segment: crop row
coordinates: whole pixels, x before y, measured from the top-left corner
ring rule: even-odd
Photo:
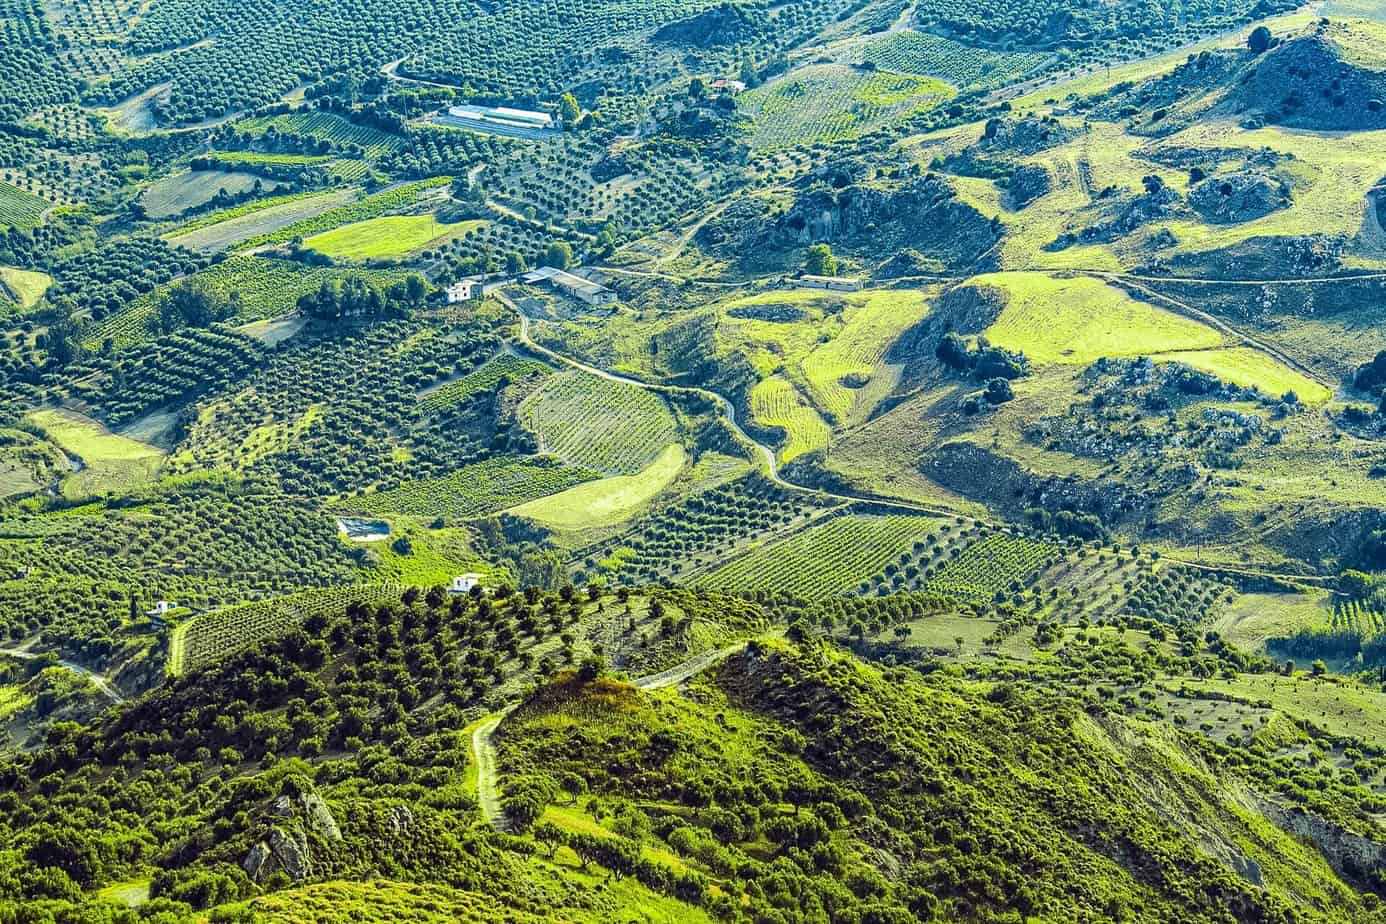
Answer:
[[[169,670],[176,675],[198,669],[243,648],[288,632],[312,616],[342,611],[350,603],[380,604],[398,599],[403,589],[401,585],[382,583],[341,587],[317,588],[293,594],[224,608],[196,616],[176,629],[171,640]]]
[[[484,516],[535,499],[552,495],[598,476],[597,472],[560,464],[552,458],[536,457],[528,459],[494,458],[468,465],[440,478],[407,481],[395,488],[350,499],[343,504],[353,511],[371,514],[397,513],[453,519],[464,519]]]
[[[312,217],[301,220],[280,229],[254,236],[240,243],[243,248],[248,249],[265,244],[282,243],[297,237],[305,237],[333,229],[343,225],[401,211],[413,205],[421,193],[451,184],[451,177],[436,177],[390,188]]]
[[[899,554],[908,550],[939,525],[939,519],[920,515],[844,515],[815,526],[768,547],[751,553],[692,582],[694,587],[732,591],[764,591],[789,594],[804,599],[820,599],[848,592],[855,588],[864,577],[886,566]]]
[[[605,380],[583,372],[573,371],[550,377],[521,403],[518,416],[539,439],[542,451],[551,452],[571,462],[604,471],[630,474],[640,471],[666,447],[678,439],[675,419],[662,399],[648,391],[632,385]]]
[[[547,364],[536,360],[522,358],[510,353],[502,353],[472,372],[435,388],[422,396],[419,402],[419,409],[425,413],[432,413],[457,405],[479,392],[493,390],[503,378],[513,381],[534,374],[546,374],[552,370]]]

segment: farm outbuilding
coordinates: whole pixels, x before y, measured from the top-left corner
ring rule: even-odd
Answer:
[[[850,277],[824,276],[807,274],[799,278],[800,283],[806,287],[824,289],[835,291],[852,292],[861,291],[864,283],[859,279]]]
[[[576,298],[591,306],[599,306],[609,304],[617,300],[617,294],[612,290],[592,281],[553,267],[543,267],[521,275],[521,281],[530,285],[546,285],[562,293]]]
[[[456,105],[448,108],[445,113],[434,118],[440,123],[486,131],[491,133],[524,138],[543,138],[557,131],[558,126],[552,114],[540,111],[518,109],[509,107],[496,107],[473,105]]]

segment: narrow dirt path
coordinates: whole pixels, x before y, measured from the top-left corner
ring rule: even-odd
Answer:
[[[56,664],[89,679],[100,692],[113,702],[118,704],[126,701],[125,697],[101,675],[73,661],[61,659]],[[37,660],[46,656],[48,652],[35,652],[26,650],[9,648],[0,648],[0,655],[8,656],[26,660]]]

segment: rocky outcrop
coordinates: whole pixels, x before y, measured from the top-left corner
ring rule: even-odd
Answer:
[[[949,269],[971,267],[992,248],[1001,230],[990,219],[959,199],[946,177],[927,173],[898,184],[853,185],[840,189],[821,183],[800,192],[787,210],[779,213],[762,200],[751,197],[737,201],[698,231],[697,242],[707,252],[740,262],[743,267],[785,259],[788,252],[817,242],[827,242],[843,252],[851,252],[860,245],[863,253],[911,249]]]
[[[1204,220],[1213,223],[1239,223],[1252,220],[1290,206],[1292,199],[1290,185],[1275,177],[1259,171],[1245,171],[1204,179],[1189,190],[1188,202]]]
[[[1104,524],[1110,525],[1142,516],[1156,499],[1147,491],[1137,490],[1122,483],[1100,479],[1086,480],[1073,476],[1064,477],[1048,476],[1029,471],[1015,461],[968,442],[952,442],[939,447],[920,469],[926,477],[960,494],[980,500],[1018,520],[1027,509],[1036,508],[1052,513],[1063,511],[1094,515]]]
[[[1298,806],[1285,806],[1265,798],[1257,799],[1262,813],[1280,828],[1297,837],[1312,842],[1323,855],[1337,874],[1360,888],[1377,881],[1386,871],[1386,844],[1358,835]]]
[[[1271,123],[1317,130],[1357,130],[1386,128],[1386,72],[1361,66],[1344,53],[1344,48],[1366,42],[1368,48],[1380,40],[1352,24],[1320,22],[1255,59],[1237,86],[1229,94],[1227,104],[1235,111]]]
[[[298,882],[312,877],[319,864],[314,855],[314,844],[320,849],[329,849],[343,840],[339,826],[328,806],[306,780],[289,778],[281,792],[266,808],[268,831],[262,839],[254,843],[241,863],[251,881],[262,882],[276,872],[283,872],[290,880]]]

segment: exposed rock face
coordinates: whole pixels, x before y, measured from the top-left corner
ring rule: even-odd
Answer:
[[[1312,841],[1328,861],[1334,871],[1359,887],[1363,887],[1386,870],[1386,845],[1348,831],[1300,807],[1287,807],[1265,799],[1259,799],[1260,809],[1265,816],[1282,829],[1300,838]]]
[[[1217,223],[1239,223],[1249,221],[1291,205],[1291,194],[1289,186],[1271,175],[1255,171],[1248,171],[1208,178],[1195,185],[1189,192],[1188,202],[1207,221]]]
[[[393,836],[399,837],[409,831],[414,821],[413,812],[405,805],[399,805],[391,808],[385,816],[385,828]]]
[[[286,784],[285,790],[270,803],[266,810],[270,827],[264,838],[253,845],[241,865],[252,881],[260,882],[277,871],[282,871],[292,880],[297,882],[311,877],[316,866],[311,845],[338,844],[343,839],[338,825],[330,810],[318,794],[302,782]]]
[[[280,828],[275,828],[270,831],[268,842],[269,848],[285,873],[295,882],[304,880],[312,875],[312,860],[306,837],[302,831],[286,831]]]
[[[261,881],[266,874],[264,869],[265,865],[273,856],[267,843],[261,841],[252,846],[241,866],[252,881]]]

